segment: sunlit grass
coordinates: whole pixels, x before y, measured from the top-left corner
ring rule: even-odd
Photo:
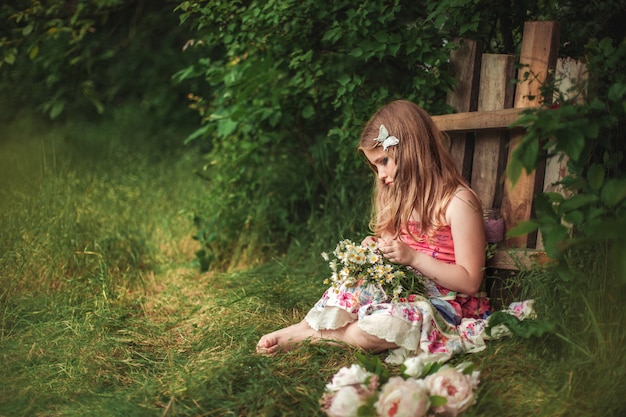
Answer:
[[[327,268],[320,255],[296,244],[288,254],[252,268],[227,272],[199,273],[192,220],[197,201],[208,198],[203,182],[192,174],[197,162],[195,152],[170,145],[185,136],[175,131],[145,128],[142,113],[128,110],[117,115],[113,123],[73,123],[53,127],[26,115],[3,128],[0,144],[1,209],[0,296],[0,416],[320,416],[319,401],[325,384],[340,367],[355,362],[354,351],[324,345],[307,345],[283,355],[267,357],[253,353],[260,335],[301,320],[323,291]],[[477,404],[465,416],[621,416],[626,409],[619,382],[625,378],[623,288],[618,288],[601,259],[607,255],[600,248],[592,253],[576,255],[583,261],[586,276],[564,284],[552,271],[533,271],[518,275],[519,297],[536,299],[539,314],[556,322],[557,333],[533,339],[511,338],[489,342],[487,350],[469,356],[482,372]],[[313,245],[330,251],[336,242],[323,243],[313,240]]]

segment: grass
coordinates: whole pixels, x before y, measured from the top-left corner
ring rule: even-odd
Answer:
[[[284,355],[265,357],[254,354],[254,347],[260,335],[301,319],[323,290],[325,268],[318,254],[297,247],[286,255],[245,270],[200,273],[195,258],[192,217],[198,202],[206,197],[204,183],[191,173],[201,162],[194,151],[177,146],[185,134],[182,130],[146,128],[146,116],[136,109],[122,109],[108,123],[78,122],[50,125],[26,112],[0,127],[0,227],[2,231],[0,247],[0,416],[319,416],[319,401],[325,384],[338,369],[355,361],[354,350],[309,344]],[[624,288],[616,288],[605,264],[606,250],[599,247],[597,252],[583,254],[586,275],[564,285],[553,271],[531,271],[518,276],[519,297],[535,297],[540,314],[555,321],[557,333],[532,339],[511,338],[490,342],[486,350],[468,357],[476,363],[482,374],[478,402],[465,416],[619,416],[626,413],[626,406],[619,383],[626,375],[624,356],[624,309],[620,307]]]

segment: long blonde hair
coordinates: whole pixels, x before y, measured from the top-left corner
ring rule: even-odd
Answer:
[[[409,231],[408,223],[415,211],[421,232],[430,235],[446,224],[445,215],[448,204],[459,187],[469,188],[467,183],[458,172],[442,142],[442,135],[426,111],[415,104],[405,100],[397,100],[386,105],[377,111],[366,125],[362,133],[358,149],[362,151],[375,149],[380,143],[373,139],[377,137],[381,123],[387,128],[389,135],[396,136],[399,140],[398,144],[387,149],[388,154],[395,162],[397,168],[393,186],[389,188],[377,179],[375,185],[370,226],[373,232],[379,236],[386,232],[396,237],[404,230]],[[375,172],[376,168],[370,165]]]

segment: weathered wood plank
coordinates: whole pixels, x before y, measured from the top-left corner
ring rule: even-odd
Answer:
[[[450,61],[454,71],[456,82],[454,89],[447,95],[447,104],[451,106],[455,112],[468,112],[476,110],[478,91],[478,83],[480,67],[480,62],[482,54],[482,44],[476,41],[468,40],[457,40],[458,48],[451,52]],[[457,168],[465,178],[469,178],[469,171],[471,168],[471,161],[470,156],[472,144],[468,142],[465,134],[454,134],[448,134],[451,140],[450,145],[450,154]]]
[[[558,82],[559,93],[564,99],[571,100],[576,100],[577,104],[584,102],[584,95],[580,92],[581,84],[586,77],[585,63],[571,59],[563,58],[557,60],[555,76]],[[562,186],[558,184],[567,174],[567,156],[561,153],[547,159],[544,180],[543,192],[558,192],[567,196],[569,193],[564,190]],[[539,233],[536,248],[543,249],[543,239]]]
[[[477,131],[475,138],[471,182],[472,188],[476,192],[485,208],[500,207],[500,201],[496,202],[496,195],[501,197],[502,193],[497,191],[502,188],[503,173],[506,162],[505,145],[502,140],[509,135],[501,131]],[[478,103],[478,111],[489,111],[513,107],[514,91],[512,81],[515,74],[515,56],[499,54],[483,54],[481,69]]]
[[[500,110],[467,112],[431,116],[439,130],[450,133],[467,132],[481,130],[499,130],[506,129],[520,117],[522,113],[522,109],[509,108]]]
[[[576,104],[584,102],[584,95],[579,93],[586,76],[585,69],[585,64],[576,60],[565,58],[557,59],[556,74],[559,92],[565,100],[576,100]],[[561,154],[552,157],[547,160],[546,171],[543,190],[546,192],[563,192],[563,188],[557,184],[567,173],[567,159],[565,155]]]
[[[548,81],[556,66],[559,37],[559,24],[555,22],[525,22],[520,57],[520,66],[516,90],[514,107],[519,109],[538,105],[541,98],[541,86]],[[505,181],[503,201],[501,211],[508,228],[514,227],[518,223],[529,219],[531,214],[533,197],[536,189],[536,172],[528,174],[523,172],[514,187],[507,178]],[[526,247],[529,241],[528,236],[511,237],[506,242],[509,247]],[[512,154],[523,137],[523,133],[512,132],[508,159],[511,159]],[[550,101],[552,97],[547,97],[543,100]],[[543,182],[543,174],[539,177]]]

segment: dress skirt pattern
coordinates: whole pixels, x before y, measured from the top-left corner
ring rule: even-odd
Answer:
[[[447,302],[435,297],[431,299],[418,295],[411,296],[406,301],[390,302],[387,295],[381,288],[374,284],[329,288],[322,297],[306,315],[305,320],[314,330],[324,330],[341,328],[357,320],[359,328],[367,333],[395,344],[411,353],[427,352],[452,356],[464,352],[475,352],[484,349],[483,331],[488,321],[481,318],[460,318],[459,324],[452,323],[443,317],[449,317],[454,308]]]

